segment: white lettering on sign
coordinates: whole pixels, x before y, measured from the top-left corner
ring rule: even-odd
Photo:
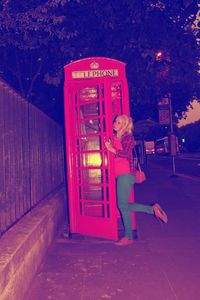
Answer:
[[[116,69],[113,69],[109,70],[96,70],[80,71],[73,71],[72,74],[72,78],[77,79],[84,78],[88,78],[105,77],[107,76],[114,77],[118,76],[118,70]]]
[[[169,98],[162,98],[158,103],[159,106],[165,106],[169,105]]]

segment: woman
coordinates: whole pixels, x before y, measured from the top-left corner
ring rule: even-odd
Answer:
[[[167,215],[157,203],[151,206],[138,203],[130,203],[128,202],[132,187],[135,182],[134,169],[134,164],[132,154],[132,150],[135,145],[135,141],[132,134],[133,126],[133,120],[125,114],[117,116],[113,124],[113,128],[115,132],[113,142],[110,140],[105,142],[105,146],[108,150],[114,154],[114,166],[116,179],[117,197],[118,207],[120,211],[124,226],[125,236],[115,244],[119,246],[124,246],[129,245],[133,243],[132,230],[132,221],[131,212],[143,212],[154,215],[160,220],[165,223],[167,223]]]

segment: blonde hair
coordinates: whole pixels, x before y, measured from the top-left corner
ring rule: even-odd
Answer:
[[[116,118],[116,119],[121,118],[122,118],[124,122],[124,126],[122,130],[123,135],[126,134],[132,134],[133,130],[133,119],[130,117],[124,114],[120,115],[119,114]]]

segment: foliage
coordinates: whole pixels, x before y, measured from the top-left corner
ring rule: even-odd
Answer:
[[[44,110],[51,114],[55,109],[55,87],[61,88],[62,82],[62,71],[64,63],[62,55],[59,50],[60,48],[67,53],[70,51],[70,39],[77,35],[76,30],[71,25],[71,30],[68,30],[68,20],[61,8],[67,8],[67,0],[49,0],[45,1],[37,0],[33,0],[29,1],[23,0],[16,1],[12,0],[3,0],[1,5],[0,20],[0,32],[1,36],[0,49],[0,53],[2,60],[0,72],[2,77],[6,80],[26,98]],[[59,115],[62,107],[62,103],[59,96],[57,100],[58,114]],[[50,93],[50,99],[48,96]]]
[[[192,152],[199,152],[200,150],[200,121],[198,121],[181,127],[179,130],[179,135],[180,139],[184,139],[183,147],[185,151]]]
[[[127,63],[127,75],[130,89],[131,111],[136,120],[151,118],[158,121],[157,100],[167,93],[171,93],[174,114],[179,118],[186,111],[191,99],[198,98],[197,56],[196,30],[192,27],[198,7],[196,1],[146,0],[141,1],[135,0],[123,0],[116,2],[109,0],[29,0],[2,0],[0,7],[0,32],[2,39],[0,43],[0,54],[2,58],[1,74],[3,78],[34,103],[49,112],[59,111],[58,118],[62,108],[63,72],[63,66],[73,60],[93,56],[103,56],[118,59]],[[156,51],[162,51],[162,59],[156,59]]]

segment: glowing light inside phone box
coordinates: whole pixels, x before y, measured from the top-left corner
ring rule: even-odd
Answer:
[[[83,157],[83,166],[88,167],[86,166],[91,166],[100,167],[102,165],[102,161],[101,154],[99,153],[87,153],[89,154],[84,154]]]
[[[100,167],[102,164],[101,154],[99,153],[90,153],[88,154],[84,154],[83,157],[83,166],[86,167],[90,166],[95,167]],[[89,178],[97,178],[101,177],[101,173],[102,173],[101,169],[91,169],[87,170]]]

